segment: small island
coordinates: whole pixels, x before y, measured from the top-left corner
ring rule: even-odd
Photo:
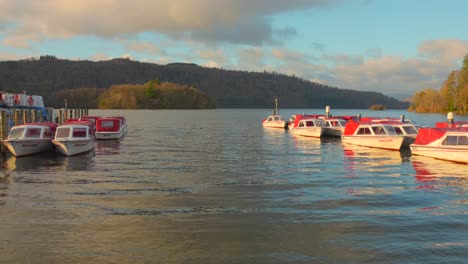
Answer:
[[[373,110],[386,110],[386,107],[384,105],[376,104],[369,107],[371,108],[368,109]]]
[[[59,91],[55,95],[56,98],[64,98],[57,101],[68,101],[69,107],[75,107],[74,102],[78,106],[93,109],[174,109],[210,109],[217,108],[214,100],[193,86],[189,86],[166,82],[161,83],[156,79],[143,84],[125,84],[113,85],[107,89],[87,88],[78,88]]]

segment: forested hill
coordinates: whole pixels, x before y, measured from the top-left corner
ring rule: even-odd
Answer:
[[[322,108],[327,105],[336,108],[346,108],[363,109],[375,104],[381,104],[391,109],[400,108],[408,108],[408,104],[375,92],[363,92],[336,88],[308,81],[295,77],[276,73],[240,71],[201,67],[195,64],[174,63],[166,65],[138,62],[123,58],[94,62],[57,59],[53,56],[42,56],[38,59],[31,59],[16,61],[0,61],[0,91],[19,92],[26,90],[28,94],[38,94],[43,95],[47,104],[47,97],[60,90],[74,88],[107,88],[115,84],[142,84],[154,79],[163,82],[168,82],[195,87],[212,98],[220,108],[273,108],[273,98],[278,96],[281,108]]]

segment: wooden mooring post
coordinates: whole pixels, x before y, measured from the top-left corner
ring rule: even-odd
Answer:
[[[7,118],[6,111],[1,111],[0,116],[1,121],[0,130],[0,136],[1,140],[3,140],[7,138],[8,134],[7,124],[8,122]],[[4,144],[0,143],[1,147],[0,149],[2,156],[6,154],[6,146],[5,148]]]

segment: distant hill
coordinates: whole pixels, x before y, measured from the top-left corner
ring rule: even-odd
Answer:
[[[79,61],[66,60],[47,55],[36,59],[29,59],[17,61],[0,61],[0,91],[19,92],[26,90],[28,94],[38,94],[43,95],[46,103],[53,106],[58,103],[53,95],[58,91],[77,88],[108,88],[112,85],[119,84],[143,84],[153,79],[163,82],[169,82],[194,87],[205,93],[214,100],[218,108],[273,108],[273,98],[278,96],[281,108],[322,108],[327,105],[337,109],[368,109],[371,105],[378,104],[384,105],[388,109],[407,109],[409,104],[376,92],[364,92],[337,88],[304,80],[300,78],[277,73],[261,72],[252,72],[202,67],[195,64],[175,63],[164,65],[134,61],[124,58],[96,62],[83,60]]]

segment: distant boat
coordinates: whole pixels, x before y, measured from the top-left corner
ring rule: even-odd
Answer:
[[[109,139],[109,140],[122,138],[126,134],[127,125],[126,118],[119,116],[117,117],[102,117],[97,119],[96,124],[96,131],[95,133],[96,139]]]
[[[29,123],[21,125],[15,126],[11,129],[9,135],[7,139],[2,141],[3,143],[12,154],[17,157],[31,155],[47,151],[52,150],[53,146],[51,141],[53,138],[58,124],[47,122],[41,123]]]
[[[430,157],[438,159],[452,161],[462,163],[468,163],[468,127],[460,127],[458,128],[419,128],[418,134],[414,143],[409,146],[413,155],[417,155]]]
[[[287,123],[278,113],[278,101],[276,97],[275,100],[275,107],[273,111],[273,114],[269,116],[265,119],[262,122],[263,127],[278,128],[284,129],[287,128]]]
[[[58,127],[56,131],[55,138],[51,141],[56,147],[59,153],[66,156],[71,156],[80,154],[88,152],[94,149],[94,137],[92,123],[89,121],[83,120],[85,121],[69,121]]]
[[[386,124],[376,123],[362,122],[348,121],[345,128],[344,132],[342,136],[342,142],[352,144],[363,146],[386,149],[395,150],[399,150],[401,147],[406,137],[402,135],[398,135],[393,126]]]

